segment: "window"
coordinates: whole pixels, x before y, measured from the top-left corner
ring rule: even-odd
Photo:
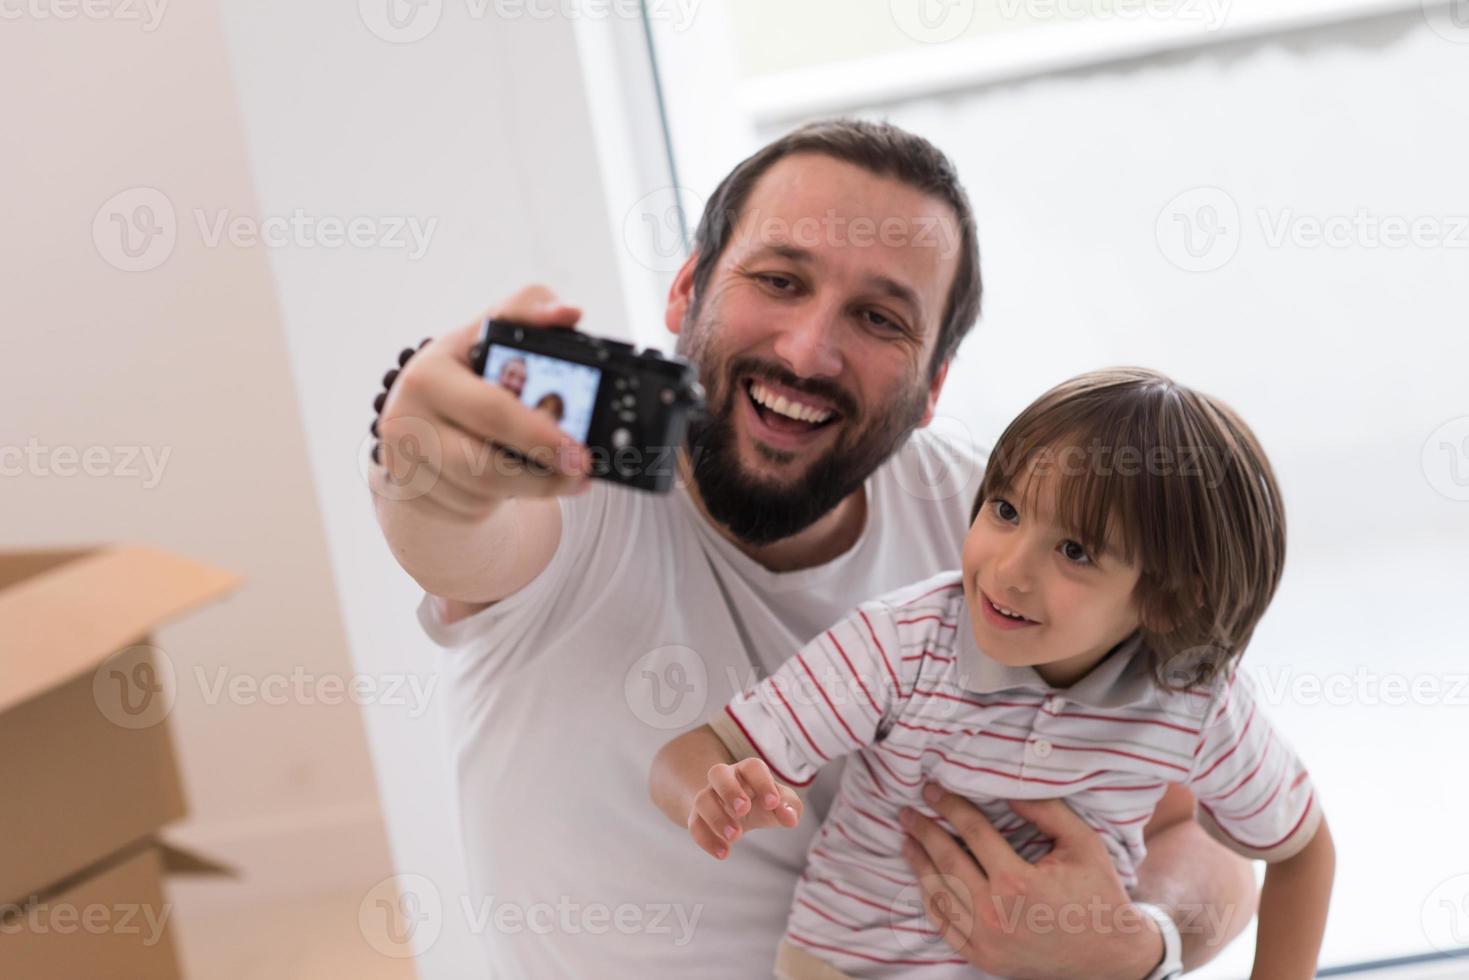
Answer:
[[[919,0],[744,1],[703,6],[681,32],[653,21],[669,128],[686,200],[700,202],[738,159],[801,120],[835,111],[888,119],[931,138],[956,161],[977,212],[987,291],[983,318],[960,352],[940,403],[940,424],[989,445],[1015,413],[1049,385],[1080,371],[1122,362],[1153,366],[1233,404],[1262,438],[1282,480],[1292,527],[1286,579],[1246,658],[1277,723],[1313,769],[1338,843],[1339,868],[1322,964],[1336,969],[1393,957],[1437,956],[1469,945],[1469,791],[1462,762],[1469,739],[1469,662],[1463,611],[1469,590],[1469,401],[1462,375],[1469,358],[1461,292],[1469,255],[1469,208],[1461,172],[1469,147],[1460,101],[1469,84],[1469,20],[1460,4],[1291,0],[1179,0],[1175,3]],[[1229,949],[1199,977],[1246,976],[1253,934]]]

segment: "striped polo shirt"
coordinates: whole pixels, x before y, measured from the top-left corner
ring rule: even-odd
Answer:
[[[920,797],[928,779],[973,801],[1022,858],[1033,862],[1050,851],[1050,840],[1013,813],[1006,800],[1062,797],[1099,834],[1124,884],[1131,888],[1145,853],[1143,829],[1169,782],[1185,784],[1200,802],[1199,822],[1218,840],[1247,857],[1274,861],[1293,855],[1310,841],[1322,817],[1302,763],[1259,710],[1249,680],[1233,670],[1210,687],[1168,692],[1155,684],[1139,638],[1127,640],[1082,679],[1065,689],[1051,688],[1032,667],[1008,667],[985,656],[975,644],[959,571],[951,571],[868,602],[810,642],[773,674],[735,698],[711,724],[737,759],[760,755],[778,779],[798,789],[810,783],[822,765],[850,753],[838,794],[809,851],[789,916],[786,939],[855,978],[977,976],[939,937],[924,915],[918,884],[901,854],[900,808],[912,807],[954,832]]]

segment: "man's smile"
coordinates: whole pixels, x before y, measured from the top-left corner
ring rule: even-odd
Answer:
[[[828,429],[832,433],[845,418],[830,402],[767,379],[745,378],[740,383],[744,407],[738,411],[746,417],[748,433],[755,439],[775,449],[790,451],[808,449],[828,439]]]

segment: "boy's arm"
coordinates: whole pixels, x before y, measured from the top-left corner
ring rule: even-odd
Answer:
[[[732,764],[736,761],[709,725],[702,725],[667,742],[654,757],[650,774],[649,790],[652,800],[667,817],[680,826],[686,826],[696,797],[708,784],[708,771],[717,764]]]
[[[697,845],[717,859],[728,857],[730,847],[746,830],[776,827],[795,827],[799,821],[804,804],[794,790],[776,782],[765,762],[753,757],[736,762],[712,728],[705,725],[671,741],[655,757],[650,777],[650,794],[661,810],[678,824],[685,826]]]
[[[1324,819],[1306,847],[1291,857],[1268,865],[1260,902],[1258,935],[1252,980],[1284,980],[1314,977],[1326,920],[1335,867],[1335,849]]]
[[[1132,892],[1135,901],[1150,903],[1169,911],[1180,932],[1183,965],[1187,972],[1201,968],[1238,937],[1255,917],[1258,900],[1258,887],[1250,861],[1214,840],[1194,818],[1195,799],[1184,787],[1174,784],[1165,792],[1145,830],[1147,856],[1138,869],[1138,881]]]

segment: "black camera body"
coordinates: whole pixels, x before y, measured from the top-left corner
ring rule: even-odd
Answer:
[[[566,433],[589,448],[592,476],[646,491],[665,492],[671,488],[677,473],[677,450],[684,445],[690,413],[704,410],[704,394],[695,367],[680,357],[666,357],[651,348],[638,353],[630,344],[594,337],[571,329],[537,327],[491,319],[485,321],[480,340],[471,353],[472,367],[482,378],[508,387],[528,404],[548,412]]]

